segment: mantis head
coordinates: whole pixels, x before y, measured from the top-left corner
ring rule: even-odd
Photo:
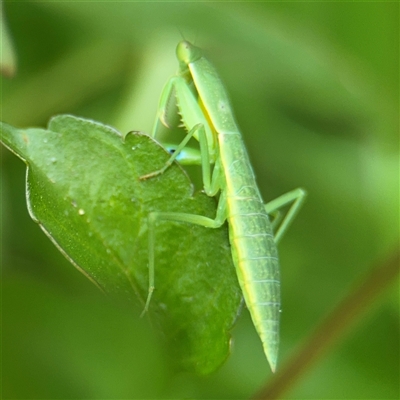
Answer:
[[[189,42],[185,40],[182,40],[184,41],[179,42],[176,49],[176,54],[179,61],[179,62],[187,67],[187,65],[197,60],[202,57],[202,50],[199,48],[193,45]]]

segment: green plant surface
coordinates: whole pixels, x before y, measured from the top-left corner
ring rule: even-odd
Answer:
[[[221,77],[228,92],[265,203],[301,185],[309,192],[305,205],[279,245],[282,285],[282,305],[280,351],[276,375],[272,375],[245,307],[232,332],[232,354],[218,371],[206,377],[176,371],[174,357],[163,356],[176,348],[156,335],[165,329],[138,317],[142,307],[129,303],[109,307],[102,293],[67,262],[27,214],[24,190],[25,165],[2,147],[1,187],[2,195],[2,333],[3,339],[2,376],[3,398],[150,398],[247,399],[267,383],[277,382],[299,347],[312,338],[313,332],[370,272],[373,266],[387,259],[399,243],[399,56],[399,2],[81,2],[3,1],[9,35],[17,53],[18,66],[15,78],[1,80],[1,120],[15,127],[44,127],[54,114],[72,114],[113,126],[122,134],[134,130],[151,133],[163,84],[178,70],[175,49],[182,36],[203,49]],[[363,312],[335,320],[342,324],[352,322],[314,364],[310,364],[298,380],[286,378],[284,392],[279,399],[399,399],[399,289],[397,281],[375,298]],[[157,295],[164,280],[158,274],[166,256],[164,241],[177,234],[193,233],[196,241],[201,240],[195,227],[162,223],[157,232]],[[198,190],[202,188],[199,169],[185,168]],[[142,262],[142,300],[146,291],[145,274],[147,259]],[[169,141],[182,139],[182,132],[175,131]],[[155,314],[161,303],[157,296],[152,309]],[[142,252],[148,251],[144,231]],[[215,207],[212,199],[202,199],[205,203]],[[181,265],[173,253],[175,266]],[[80,209],[67,205],[76,213]]]
[[[146,135],[132,132],[123,137],[114,129],[92,121],[65,115],[52,118],[47,129],[17,129],[3,123],[1,127],[3,143],[28,165],[26,190],[28,207],[31,216],[70,262],[107,294],[144,307],[148,287],[147,216],[153,211],[187,211],[208,215],[215,213],[215,202],[201,194],[193,197],[192,187],[186,174],[176,165],[158,178],[140,181],[139,176],[168,160],[168,153]],[[229,351],[229,331],[238,313],[241,298],[230,254],[226,229],[206,230],[203,235],[198,227],[163,222],[157,228],[156,263],[156,290],[148,316],[163,332],[173,353],[176,364],[203,374],[212,372],[227,358]]]

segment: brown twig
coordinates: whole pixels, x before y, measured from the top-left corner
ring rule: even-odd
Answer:
[[[290,388],[325,354],[332,348],[345,333],[351,327],[360,320],[363,314],[368,310],[370,306],[396,279],[399,273],[399,251],[398,249],[386,259],[374,267],[369,273],[338,305],[319,325],[300,348],[293,356],[274,377],[270,382],[253,396],[253,400],[270,399],[268,400],[277,399]]]

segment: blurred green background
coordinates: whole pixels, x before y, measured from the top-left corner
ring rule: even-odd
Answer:
[[[1,121],[20,127],[45,126],[53,114],[68,113],[108,123],[123,132],[135,130],[151,131],[162,86],[176,70],[175,46],[183,36],[201,46],[223,77],[247,145],[263,197],[267,201],[300,185],[310,193],[307,202],[280,246],[283,292],[280,361],[282,365],[319,322],[369,270],[374,262],[388,255],[398,244],[399,214],[398,114],[399,104],[399,3],[362,3],[358,2],[228,3],[34,2],[4,2],[4,13],[17,51],[18,69],[14,79],[1,78]],[[271,375],[257,336],[245,309],[233,332],[233,354],[219,371],[203,379],[186,373],[172,374],[164,350],[149,326],[127,307],[113,305],[85,278],[68,263],[27,214],[24,195],[25,164],[2,147],[1,189],[2,193],[2,397],[6,399],[89,398],[159,398],[236,399],[249,398]],[[293,399],[399,399],[399,318],[398,285],[392,285],[354,329],[283,398]]]

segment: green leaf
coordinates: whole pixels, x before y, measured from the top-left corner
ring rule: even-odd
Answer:
[[[148,285],[148,261],[147,216],[151,211],[175,211],[214,216],[216,209],[215,200],[201,193],[194,196],[191,183],[181,167],[174,163],[162,176],[140,182],[139,177],[160,167],[168,158],[168,153],[151,138],[143,134],[131,132],[124,137],[114,129],[95,122],[65,115],[52,118],[47,129],[17,129],[2,123],[2,142],[27,164],[27,201],[30,214],[64,255],[105,293],[141,305],[134,309],[138,316],[146,298]],[[183,223],[160,221],[156,231],[156,288],[147,316],[162,333],[178,367],[204,374],[214,371],[225,359],[229,352],[229,331],[237,315],[241,300],[241,295],[231,258],[226,227],[219,229],[210,229]]]

